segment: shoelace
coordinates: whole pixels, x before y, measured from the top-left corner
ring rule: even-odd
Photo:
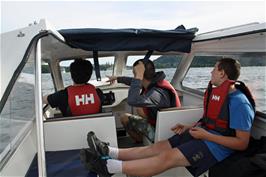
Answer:
[[[101,156],[101,159],[104,160],[113,159],[109,156]]]

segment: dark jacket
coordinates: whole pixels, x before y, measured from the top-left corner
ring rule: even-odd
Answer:
[[[117,80],[119,83],[123,83],[130,86],[127,100],[129,105],[137,107],[148,107],[150,110],[150,115],[147,116],[150,117],[156,117],[157,115],[157,111],[162,108],[165,108],[172,107],[172,104],[171,95],[168,90],[161,88],[156,86],[156,83],[166,78],[164,72],[160,71],[162,72],[157,72],[151,82],[145,93],[141,94],[142,88],[141,80],[130,77],[118,77]]]

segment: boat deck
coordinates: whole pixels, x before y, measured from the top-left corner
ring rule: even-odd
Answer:
[[[79,177],[96,177],[97,175],[96,173],[90,172],[84,167],[80,160],[80,158],[79,154],[80,150],[69,150],[65,151],[54,151],[46,152],[45,154],[46,158],[46,162],[47,176],[50,177],[74,177],[72,176]],[[36,154],[27,173],[25,177],[34,177],[39,176],[38,173],[37,156]]]
[[[80,150],[79,149],[77,150],[55,151],[49,151],[45,153],[46,159],[46,163],[47,177],[74,177],[72,176],[79,177],[95,177],[98,175],[96,174],[88,171],[81,162],[80,160],[80,156],[79,154]],[[130,137],[126,136],[120,136],[122,137],[118,137],[118,146],[121,148],[126,148],[131,147],[142,146],[144,145],[140,143],[138,144],[134,143],[132,139]],[[37,155],[36,154],[27,173],[25,177],[34,177],[38,176],[38,175]]]

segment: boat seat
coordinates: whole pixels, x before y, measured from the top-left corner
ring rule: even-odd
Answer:
[[[114,114],[111,112],[102,112],[104,113],[89,114],[77,116],[60,117],[52,118],[50,118],[43,121],[45,122],[49,122],[60,121],[67,120],[78,119],[82,119],[101,117],[107,116],[111,116]]]
[[[183,106],[185,107],[175,108],[170,108],[164,109],[158,112],[157,117],[156,127],[155,134],[155,138],[154,140],[155,142],[166,139],[167,139],[175,134],[171,131],[171,127],[172,127],[178,123],[184,124],[188,124],[188,125],[198,121],[202,116],[203,112],[203,108],[198,106]]]
[[[185,107],[175,108],[169,108],[161,110],[157,113],[157,118],[155,134],[155,140],[153,141],[157,142],[161,140],[165,140],[169,138],[175,134],[171,131],[171,127],[172,127],[178,123],[186,124],[190,124],[198,121],[202,116],[203,112],[203,108],[198,106],[183,106]],[[173,177],[182,176],[192,176],[186,168],[182,167],[177,167],[179,168],[173,168],[168,170],[161,174],[157,175],[158,177],[165,176]],[[146,145],[153,143],[146,138],[143,139],[145,145]],[[202,175],[200,176],[203,176],[207,174],[207,172]]]
[[[116,131],[115,118],[111,112],[107,113],[102,113],[86,115],[51,119],[44,121],[44,127],[45,149],[47,151],[59,151],[86,148],[88,147],[87,142],[87,133],[90,131],[94,131],[98,138],[106,142],[109,142],[111,146],[117,147],[117,138]]]
[[[190,124],[199,120],[203,113],[203,108],[200,106],[182,106],[184,107],[174,108],[168,108],[158,111],[157,115],[157,119],[155,133],[155,137],[154,141],[157,142],[161,140],[165,140],[174,135],[175,134],[171,131],[171,127],[172,127],[178,123],[186,124]],[[144,145],[148,145],[153,143],[146,137],[144,137],[143,139]]]

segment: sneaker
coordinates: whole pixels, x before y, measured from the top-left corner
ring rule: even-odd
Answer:
[[[87,135],[87,139],[88,145],[90,148],[92,150],[97,154],[100,156],[108,156],[109,152],[109,148],[108,147],[109,143],[103,142],[97,138],[94,132],[92,131],[90,131]]]
[[[97,155],[94,153],[89,149],[81,149],[80,152],[80,158],[81,162],[88,170],[93,172],[93,166],[89,163],[87,162],[92,162],[97,159]]]
[[[100,177],[109,177],[113,175],[108,172],[106,164],[107,164],[107,159],[104,159],[99,156],[96,154],[90,149],[82,149],[80,152],[80,158],[83,165],[91,172],[97,173],[99,176]]]
[[[134,116],[130,116],[129,119],[129,123],[128,123],[130,128],[137,132],[137,133],[144,134],[147,132],[148,124],[147,119],[143,118],[139,116],[133,115]]]

